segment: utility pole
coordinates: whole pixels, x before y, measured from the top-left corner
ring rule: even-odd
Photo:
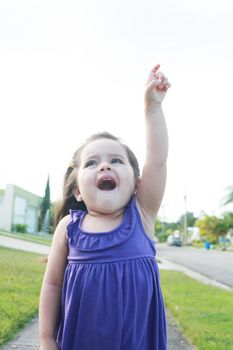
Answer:
[[[162,215],[162,226],[163,234],[165,234],[165,208],[168,204],[167,202],[165,205],[165,203],[161,205]]]

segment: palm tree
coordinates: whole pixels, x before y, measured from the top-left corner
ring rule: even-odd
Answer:
[[[233,186],[229,186],[225,189],[228,193],[224,196],[223,201],[223,205],[227,205],[231,203],[233,203]]]

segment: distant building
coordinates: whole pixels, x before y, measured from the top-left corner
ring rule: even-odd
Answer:
[[[27,233],[34,233],[38,231],[38,219],[39,215],[40,205],[42,201],[42,197],[36,195],[28,191],[16,186],[12,184],[8,184],[6,189],[0,189],[0,229],[7,231],[12,231],[13,225],[18,224],[23,224],[27,225]]]
[[[188,227],[187,230],[189,234],[189,238],[191,242],[196,241],[200,241],[201,239],[200,231],[199,228],[194,226],[195,227]]]

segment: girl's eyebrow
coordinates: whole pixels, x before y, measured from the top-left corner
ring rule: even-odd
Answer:
[[[98,158],[98,155],[94,154],[90,154],[92,155],[88,155],[84,158],[87,159],[94,158]]]
[[[110,158],[113,157],[117,157],[125,159],[128,158],[125,155],[117,153],[111,153],[106,155],[110,157]],[[89,156],[88,154],[86,158],[85,156],[85,160],[100,158],[101,158],[101,155],[99,154],[90,154]]]
[[[92,154],[88,155],[84,157],[83,157],[82,161],[86,161],[85,162],[91,159],[91,160],[94,159],[95,160],[100,158],[101,157],[97,154]]]
[[[108,155],[111,157],[115,157],[126,158],[125,155],[120,154],[116,153],[112,153]]]

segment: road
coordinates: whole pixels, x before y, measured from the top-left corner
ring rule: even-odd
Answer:
[[[190,247],[177,247],[169,246],[166,244],[157,244],[157,255],[175,263],[184,266],[209,278],[215,280],[228,286],[233,288],[233,252],[222,251],[212,250],[198,249]]]

